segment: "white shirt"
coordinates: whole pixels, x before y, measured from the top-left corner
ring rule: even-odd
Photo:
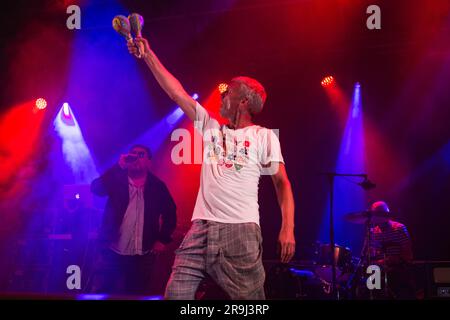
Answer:
[[[276,174],[278,163],[284,163],[278,138],[272,130],[256,125],[235,130],[220,125],[216,119],[210,117],[207,111],[197,102],[196,107],[196,116],[194,125],[203,137],[204,147],[200,186],[192,219],[203,219],[226,223],[240,223],[253,222],[259,225],[258,185],[261,174]],[[273,162],[272,167],[267,169],[262,166]]]
[[[129,203],[121,224],[119,231],[119,237],[116,243],[112,243],[111,249],[117,253],[123,255],[143,255],[147,253],[142,250],[144,219],[144,192],[145,184],[139,187],[133,184],[132,180],[128,177],[129,185]]]

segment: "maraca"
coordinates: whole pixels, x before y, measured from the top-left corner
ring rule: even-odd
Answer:
[[[142,16],[137,13],[133,13],[128,16],[128,18],[133,34],[134,32],[135,37],[142,37],[141,31],[144,24],[144,20]],[[140,56],[142,56],[144,52],[143,51],[144,49],[140,46],[138,46]]]
[[[131,29],[130,22],[127,17],[126,17],[122,15],[118,15],[113,18],[112,23],[113,28],[120,34],[126,38],[127,42],[133,41],[133,39],[131,35]],[[141,58],[141,54],[140,53],[135,57]]]

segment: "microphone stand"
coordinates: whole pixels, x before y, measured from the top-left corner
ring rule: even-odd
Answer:
[[[330,233],[330,238],[331,252],[330,250],[332,265],[332,277],[331,294],[333,298],[339,300],[339,294],[336,288],[336,264],[335,249],[336,243],[335,245],[334,226],[334,216],[333,218],[334,212],[333,208],[334,196],[334,187],[335,177],[361,177],[367,180],[367,174],[351,174],[331,172],[321,174],[327,176],[329,182],[330,188],[330,216],[329,214],[330,222],[330,228],[329,235]]]

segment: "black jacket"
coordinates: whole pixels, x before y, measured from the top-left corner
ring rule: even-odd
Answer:
[[[163,243],[168,243],[172,241],[171,235],[176,226],[176,206],[165,184],[155,176],[149,172],[148,174],[144,191],[144,217],[143,240],[143,250],[149,250],[157,240]],[[108,245],[114,242],[118,239],[121,224],[129,203],[129,184],[127,171],[122,169],[117,165],[115,165],[98,178],[91,183],[91,191],[95,194],[101,196],[108,196],[99,238],[103,245]],[[162,221],[160,226],[160,216]]]

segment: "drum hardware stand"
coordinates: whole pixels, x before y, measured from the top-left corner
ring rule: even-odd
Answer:
[[[371,265],[371,240],[371,230],[372,214],[370,210],[368,212],[368,217],[366,225],[366,235],[367,239],[366,248],[367,267]],[[369,296],[370,300],[373,300],[373,294],[372,290],[369,290]]]
[[[360,177],[365,179],[362,183],[356,183],[365,189],[369,189],[374,187],[375,185],[369,182],[367,174],[350,174],[331,172],[321,173],[321,175],[327,176],[329,182],[330,190],[330,232],[330,239],[331,251],[330,251],[332,262],[332,272],[331,293],[333,298],[339,300],[339,293],[336,287],[336,267],[335,250],[334,227],[333,209],[334,195],[334,185],[335,177]]]
[[[358,262],[355,267],[353,271],[350,275],[345,286],[346,293],[347,292],[351,292],[353,298],[352,286],[354,285],[354,281],[355,277],[358,277],[358,281],[362,280],[361,279],[361,270],[363,270],[364,260],[364,248],[362,248]]]
[[[356,275],[358,275],[360,279],[362,274],[358,274],[361,268],[364,275],[364,265],[368,266],[371,265],[371,255],[370,251],[371,237],[371,231],[370,229],[371,225],[372,215],[370,211],[368,213],[368,218],[366,224],[366,234],[364,244],[361,252],[359,261],[354,271],[347,282],[346,289],[349,290],[351,286]],[[369,290],[369,294],[370,300],[373,300],[373,295],[372,290]]]
[[[386,253],[384,253],[384,286],[384,294],[385,298],[389,297],[390,295],[390,291],[388,285],[387,269],[386,258]]]

